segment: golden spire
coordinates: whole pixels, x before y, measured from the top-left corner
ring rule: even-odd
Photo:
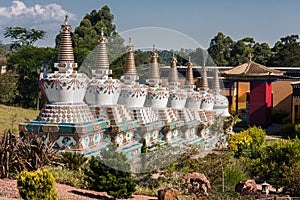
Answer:
[[[132,75],[136,75],[137,73],[135,64],[134,55],[134,48],[132,44],[131,46],[131,38],[129,38],[129,45],[127,47],[127,52],[125,68],[125,74]]]
[[[171,59],[170,63],[171,67],[169,77],[168,82],[179,82],[178,78],[177,63],[177,59],[173,56]]]
[[[152,79],[160,79],[160,76],[158,64],[158,55],[156,51],[154,49],[151,53],[150,66],[149,73],[149,77],[147,78]]]
[[[74,56],[73,52],[71,36],[71,32],[72,30],[71,25],[68,24],[68,17],[66,14],[64,24],[62,25],[61,26],[60,34],[61,38],[59,50],[58,59],[58,63],[74,63]]]
[[[207,70],[207,67],[205,66],[202,67],[202,72],[201,76],[202,76],[200,83],[200,89],[202,90],[206,90],[210,87],[208,87]]]
[[[109,62],[106,47],[107,39],[104,35],[103,30],[101,30],[101,34],[98,40],[97,52],[96,57],[96,73],[100,72],[99,71],[99,69],[109,69]]]
[[[214,78],[212,90],[215,92],[220,92],[220,84],[219,79],[217,66],[214,70]]]
[[[186,84],[189,85],[194,85],[193,69],[193,65],[192,62],[189,61],[187,64],[186,79]]]

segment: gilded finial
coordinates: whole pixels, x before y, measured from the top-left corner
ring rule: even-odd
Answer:
[[[253,55],[250,51],[249,56],[249,61],[252,62]]]
[[[68,23],[68,15],[65,15],[65,19],[64,24],[67,25]]]
[[[188,59],[189,62],[191,62],[191,56],[189,56]]]
[[[129,36],[129,45],[131,45],[131,38]]]
[[[153,51],[155,51],[155,44],[153,44]]]
[[[106,43],[106,37],[104,36],[104,32],[102,27],[101,29],[100,36],[98,40],[98,42],[99,44],[104,43]]]

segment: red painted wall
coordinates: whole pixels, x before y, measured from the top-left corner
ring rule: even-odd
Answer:
[[[272,83],[270,82],[251,82],[250,85],[250,111],[249,116],[250,124],[253,124],[258,126],[267,127],[271,122],[271,111],[273,106],[272,97]]]

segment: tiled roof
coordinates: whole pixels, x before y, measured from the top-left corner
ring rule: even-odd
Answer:
[[[283,76],[283,72],[281,71],[266,67],[266,66],[251,61],[248,62],[243,64],[235,67],[231,69],[221,72],[222,76],[229,77],[252,77],[252,78],[259,77],[271,76],[272,77],[278,77]]]

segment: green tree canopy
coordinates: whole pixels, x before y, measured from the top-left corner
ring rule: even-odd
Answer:
[[[57,59],[57,53],[54,48],[40,48],[32,46],[24,46],[18,51],[12,54],[8,59],[8,68],[17,73],[18,77],[17,87],[19,92],[16,98],[15,103],[20,105],[23,107],[32,107],[30,108],[38,107],[41,97],[38,81],[41,67],[50,69],[54,64]]]
[[[93,10],[89,13],[85,15],[85,16],[80,23],[80,25],[74,29],[74,34],[72,34],[73,46],[75,48],[86,48],[90,50],[92,50],[97,46],[98,42],[98,38],[101,34],[102,30],[105,36],[109,38],[113,36],[117,35],[116,28],[116,27],[113,23],[114,15],[110,12],[110,8],[106,5],[99,10]],[[58,34],[56,38],[56,46],[59,46],[60,40],[60,34]],[[125,41],[123,40],[121,44]]]
[[[209,55],[211,56],[214,61],[216,65],[221,66],[228,66],[229,64],[230,56],[230,52],[233,44],[233,40],[228,36],[226,36],[221,32],[219,32],[211,41],[208,50]]]
[[[300,66],[300,43],[298,42],[299,36],[297,35],[288,35],[288,36],[281,38],[280,37],[280,41],[276,42],[274,48],[273,46],[272,50],[274,54],[271,60],[271,65],[274,66],[284,66],[282,67],[291,66]]]
[[[44,30],[28,29],[23,27],[15,26],[13,27],[7,27],[5,28],[4,37],[7,38],[11,38],[12,40],[11,49],[18,49],[23,46],[33,45],[36,41],[40,39],[44,39],[46,35],[46,33]]]
[[[270,59],[272,55],[272,52],[268,44],[266,43],[255,43],[253,47],[253,56],[254,54],[253,60],[258,63],[264,65],[268,66],[270,63]]]
[[[249,61],[249,57],[250,53],[253,53],[253,46],[255,42],[253,38],[247,37],[245,38],[240,40],[234,43],[231,50],[230,54],[230,60],[229,65],[234,66],[236,66],[245,63]]]

